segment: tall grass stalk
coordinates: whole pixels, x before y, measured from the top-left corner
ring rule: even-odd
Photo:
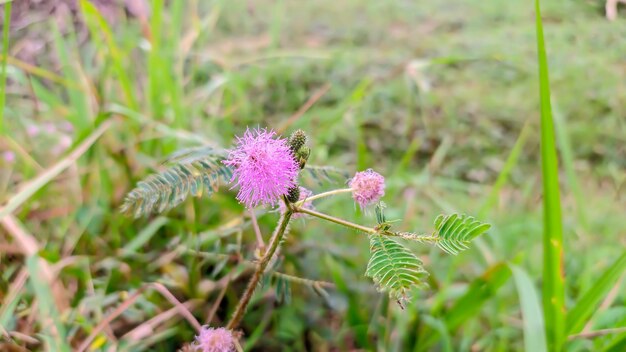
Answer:
[[[541,109],[541,152],[543,183],[544,215],[543,254],[543,307],[546,326],[546,334],[549,351],[560,351],[564,341],[565,323],[563,256],[564,256],[560,197],[558,173],[558,163],[553,119],[550,98],[549,75],[540,9],[540,0],[535,0],[537,44],[539,72],[540,103]]]
[[[9,40],[10,24],[12,3],[10,2],[5,4],[4,12],[3,33],[2,63],[2,68],[0,74],[0,134],[3,134],[4,130],[4,115],[5,99],[6,77],[7,73],[6,68],[9,55],[9,48],[8,50]]]

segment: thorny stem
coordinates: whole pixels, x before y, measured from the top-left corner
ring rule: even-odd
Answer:
[[[344,189],[338,189],[326,192],[320,193],[315,195],[299,201],[293,204],[296,208],[301,206],[306,202],[311,202],[311,201],[330,196],[338,194],[351,192],[354,190],[351,188],[346,188]]]
[[[226,328],[232,330],[238,326],[242,318],[255,290],[267,267],[278,247],[283,237],[293,212],[289,207],[281,216],[276,229],[270,241],[268,249],[258,263],[255,271],[249,282],[243,295],[239,302],[233,315]]]

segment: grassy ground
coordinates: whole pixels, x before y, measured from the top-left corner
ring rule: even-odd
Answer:
[[[254,258],[255,236],[243,209],[226,189],[210,198],[193,199],[159,217],[133,220],[117,212],[125,194],[142,178],[161,167],[167,155],[180,148],[208,143],[227,147],[247,126],[266,126],[287,132],[302,127],[312,138],[311,164],[336,166],[351,173],[371,167],[388,177],[388,217],[401,219],[406,230],[428,230],[436,214],[461,211],[491,222],[494,229],[470,250],[454,258],[413,245],[431,273],[430,289],[422,292],[403,311],[378,292],[364,275],[368,243],[366,237],[308,219],[294,222],[277,269],[293,276],[334,283],[321,294],[296,282],[267,282],[256,296],[243,324],[245,350],[472,350],[507,351],[524,349],[523,321],[519,296],[539,295],[541,285],[542,217],[538,84],[533,6],[522,1],[458,0],[432,2],[282,1],[230,1],[153,3],[152,15],[145,21],[119,13],[105,20],[92,5],[79,10],[76,28],[48,18],[11,31],[2,141],[0,260],[0,323],[4,342],[40,351],[44,343],[68,342],[75,350],[93,333],[91,348],[170,351],[193,339],[194,329],[172,307],[169,291],[203,323],[223,325],[236,304],[250,272],[234,261],[235,257]],[[571,308],[625,250],[626,200],[626,79],[624,19],[609,24],[603,17],[601,1],[545,1],[543,13],[561,167],[567,308]],[[626,326],[626,291],[620,279],[594,310],[585,332]],[[566,347],[574,351],[601,350],[626,342],[623,331],[595,337],[573,339]],[[372,225],[373,217],[355,211],[349,198],[319,202],[323,211]],[[29,63],[15,59],[34,36],[45,43]],[[532,286],[516,285],[507,264],[513,263],[529,276]],[[269,234],[278,214],[266,211],[258,217],[262,232]],[[337,187],[338,183],[308,184],[316,191]],[[211,253],[201,257],[180,247]]]

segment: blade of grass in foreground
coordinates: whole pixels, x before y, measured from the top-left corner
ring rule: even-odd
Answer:
[[[445,324],[448,330],[452,333],[469,319],[475,318],[482,308],[484,304],[494,297],[500,288],[506,284],[511,276],[511,272],[507,264],[500,262],[490,267],[479,277],[474,280],[469,286],[464,294],[458,298],[451,308],[444,313],[445,317]],[[419,343],[413,347],[413,351],[430,351],[432,345],[438,341],[439,335],[436,331],[429,327],[419,333]]]
[[[30,276],[30,282],[37,298],[39,314],[38,315],[42,327],[47,334],[41,336],[47,343],[50,350],[65,352],[69,352],[71,348],[67,344],[65,328],[60,319],[60,315],[54,306],[52,290],[46,281],[41,276],[41,270],[39,264],[40,257],[36,256],[29,256],[26,261],[26,266]]]
[[[3,35],[2,64],[2,69],[0,73],[0,134],[4,132],[4,115],[5,99],[6,77],[6,70],[9,53],[8,45],[9,43],[9,36],[12,2],[7,2],[4,8],[4,15]]]
[[[9,198],[5,205],[0,207],[0,219],[11,213],[21,205],[40,189],[47,184],[53,179],[70,166],[92,146],[96,141],[112,124],[112,120],[108,120],[104,122],[79,144],[72,152],[32,180],[24,182],[18,192]]]
[[[615,262],[612,266],[607,269],[604,273],[595,283],[582,297],[568,313],[567,317],[568,327],[567,331],[568,335],[577,334],[582,330],[588,319],[595,311],[597,305],[607,293],[615,284],[626,269],[626,252],[624,252]]]
[[[564,290],[564,276],[562,271],[563,259],[563,243],[557,155],[551,106],[548,68],[540,10],[540,0],[535,0],[537,41],[541,114],[541,150],[543,185],[544,212],[543,257],[543,305],[548,345],[551,351],[560,351],[564,341],[565,323]]]
[[[509,266],[513,275],[520,301],[523,319],[524,339],[525,352],[543,352],[547,351],[544,327],[544,321],[538,297],[533,283],[527,273],[521,268],[510,263]]]
[[[111,66],[116,75],[126,100],[127,105],[134,109],[138,105],[132,89],[131,80],[124,66],[124,55],[115,42],[113,36],[113,32],[94,4],[86,0],[81,0],[80,5],[85,21],[94,41],[99,41],[107,47],[110,60]]]

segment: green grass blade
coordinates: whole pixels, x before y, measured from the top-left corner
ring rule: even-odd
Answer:
[[[615,284],[626,269],[626,250],[615,262],[611,267],[607,269],[604,273],[592,287],[589,291],[585,293],[572,309],[567,313],[567,331],[568,335],[579,333],[585,325],[588,319],[595,311],[597,305],[607,293]]]
[[[2,61],[2,68],[0,74],[0,134],[4,134],[4,116],[5,98],[6,80],[7,70],[6,70],[9,53],[9,39],[10,25],[12,2],[7,2],[4,8],[3,34]]]
[[[544,220],[543,249],[544,253],[543,274],[543,303],[546,327],[546,333],[549,349],[555,351],[560,350],[564,342],[565,322],[564,288],[563,261],[563,243],[560,196],[558,174],[558,164],[551,105],[548,68],[540,9],[540,0],[535,0],[536,23],[541,114],[541,153],[543,182]]]
[[[32,180],[25,182],[18,192],[11,197],[3,207],[0,207],[0,219],[11,213],[30,198],[34,194],[71,165],[75,163],[77,159],[85,153],[111,125],[112,120],[108,120],[103,123],[67,156],[59,161],[51,167]]]
[[[39,317],[41,321],[42,328],[47,332],[49,347],[51,351],[65,351],[69,352],[71,350],[67,342],[65,328],[60,320],[60,316],[53,302],[53,297],[51,289],[40,275],[41,271],[39,264],[40,257],[35,255],[27,258],[26,266],[30,276],[30,282],[34,291],[38,303]],[[53,326],[50,326],[50,320]]]
[[[524,340],[525,352],[543,352],[547,351],[544,321],[543,318],[540,304],[536,290],[533,283],[527,273],[521,268],[515,265],[509,264],[516,285],[523,317]]]
[[[574,153],[567,129],[566,120],[562,113],[558,107],[558,104],[554,104],[553,109],[553,113],[556,137],[566,176],[569,189],[574,196],[576,202],[577,218],[583,228],[587,228],[588,224],[586,219],[585,202],[578,178],[574,166]]]
[[[530,124],[530,120],[527,120],[524,125],[510,153],[505,162],[504,166],[498,176],[488,196],[482,204],[478,213],[479,218],[485,218],[488,213],[497,203],[499,194],[502,188],[506,183],[513,169],[517,163],[526,143],[527,138],[530,134],[531,129]]]
[[[59,59],[62,66],[62,71],[65,78],[77,84],[67,87],[67,93],[72,109],[70,109],[69,117],[73,126],[76,126],[80,133],[89,129],[93,124],[94,117],[89,108],[89,100],[88,87],[84,87],[84,81],[82,77],[81,65],[78,59],[74,58],[75,54],[70,49],[62,35],[56,23],[53,23],[52,28],[53,42]],[[75,35],[70,31],[70,39]]]
[[[503,263],[500,263],[488,268],[483,275],[472,282],[465,293],[456,301],[448,311],[444,313],[446,326],[451,333],[469,319],[478,315],[481,309],[486,302],[493,298],[499,289],[508,281],[511,276],[511,271],[507,265]],[[436,342],[439,337],[437,333],[430,328],[428,328],[420,332],[419,344],[413,349],[416,351],[429,351],[431,346]]]
[[[115,42],[113,36],[112,30],[98,10],[92,3],[86,0],[80,0],[80,6],[84,16],[85,22],[92,36],[107,45],[112,67],[116,75],[126,100],[126,104],[134,110],[137,106],[136,99],[132,87],[131,80],[123,63],[124,55]]]
[[[150,102],[153,116],[158,119],[163,117],[162,91],[165,86],[163,81],[168,73],[166,68],[162,65],[163,55],[161,48],[161,33],[163,13],[163,0],[152,1],[152,12],[150,24],[151,37],[150,50],[148,56],[148,76],[149,86],[148,84]]]
[[[141,230],[137,236],[121,249],[121,255],[126,256],[132,255],[136,252],[155,235],[160,228],[170,221],[165,217],[158,217],[153,220],[145,227]]]
[[[499,288],[501,287],[509,280],[511,273],[506,264],[500,263],[488,268],[486,272],[480,277],[473,281],[465,294],[459,299],[455,303],[446,315],[446,324],[451,332],[470,318],[476,315],[480,310],[483,304],[493,297]]]

